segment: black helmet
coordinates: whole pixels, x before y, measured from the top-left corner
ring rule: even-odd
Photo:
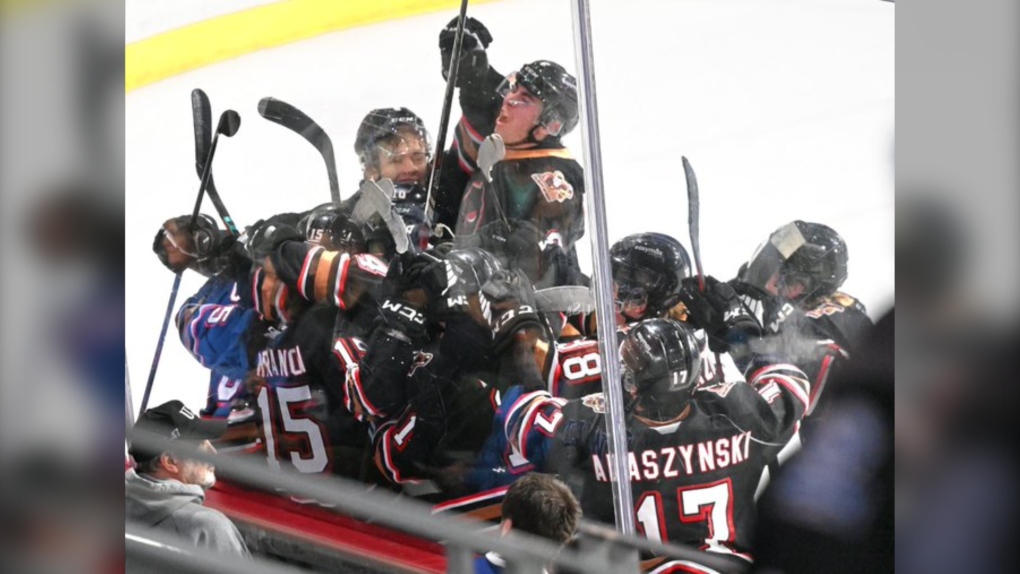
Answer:
[[[407,108],[383,108],[370,111],[362,121],[357,131],[354,148],[363,165],[373,165],[375,160],[375,154],[371,152],[376,145],[398,138],[403,137],[406,132],[416,133],[422,140],[428,153],[431,149],[431,143],[429,134],[422,120],[417,115]]]
[[[806,288],[796,297],[796,301],[809,301],[833,294],[847,278],[848,253],[846,243],[838,233],[826,225],[796,220],[776,230],[763,245],[759,247],[739,275],[739,279],[763,290],[778,269],[779,286],[800,283]]]
[[[329,202],[316,207],[307,214],[301,221],[298,228],[305,235],[306,241],[320,245],[331,251],[341,251],[351,253],[360,253],[364,251],[364,235],[361,227],[350,220],[349,216],[342,208],[340,204]]]
[[[281,215],[258,221],[246,230],[245,249],[250,259],[257,262],[273,253],[282,242],[289,240],[299,241],[304,240],[304,235],[295,227],[288,222],[286,217]]]
[[[306,240],[312,243],[319,243],[329,237],[325,237],[331,226],[333,221],[340,212],[340,207],[338,203],[329,202],[320,205],[314,208],[305,215],[300,221],[298,227],[299,231],[305,234]]]
[[[629,302],[647,303],[647,309],[642,318],[662,316],[679,301],[680,284],[683,279],[690,276],[690,259],[685,249],[677,239],[661,233],[648,232],[628,236],[613,244],[610,251],[613,277],[617,287],[617,304]]]
[[[546,127],[553,136],[564,136],[575,128],[579,120],[578,95],[576,79],[560,65],[550,61],[541,60],[521,66],[518,71],[507,78],[496,91],[504,96],[513,90],[515,83],[524,87],[543,103],[543,111],[537,122]]]
[[[194,230],[191,230],[192,215],[184,215],[171,219],[178,231],[183,232],[190,238],[190,243],[186,245],[177,245],[178,250],[192,257],[195,263],[202,264],[208,262],[218,254],[225,232],[220,230],[213,218],[205,214],[200,214],[195,220]],[[153,244],[153,250],[162,263],[174,272],[180,272],[184,269],[172,269],[168,262],[168,255],[163,243],[164,238],[169,238],[172,244],[175,238],[166,230],[166,223],[163,224],[155,236]]]
[[[689,401],[696,387],[701,368],[701,344],[690,326],[672,319],[648,319],[635,324],[624,337],[620,350],[625,388],[634,394],[640,407],[639,415],[656,420],[668,420],[680,414]]]

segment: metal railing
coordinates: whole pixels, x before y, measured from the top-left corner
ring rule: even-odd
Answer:
[[[733,571],[732,564],[718,556],[683,547],[659,545],[630,536],[606,534],[614,531],[589,527],[588,531],[603,539],[597,550],[562,548],[545,539],[517,532],[505,537],[482,531],[477,520],[432,513],[430,505],[399,495],[382,493],[366,489],[365,485],[336,477],[308,476],[283,470],[272,470],[265,465],[246,458],[207,453],[188,443],[167,440],[132,428],[127,435],[133,445],[155,452],[162,450],[190,459],[214,464],[218,476],[270,492],[286,491],[289,495],[312,499],[331,506],[330,510],[444,544],[448,563],[448,571],[454,573],[473,573],[472,559],[475,552],[495,551],[508,562],[508,572],[539,572],[549,564],[580,572],[613,574],[638,571],[636,549],[650,550],[674,557],[694,561],[722,571]],[[162,561],[172,561],[180,554],[132,540],[127,549],[127,553]],[[220,571],[234,571],[231,564],[224,564]],[[193,561],[181,566],[192,567]]]

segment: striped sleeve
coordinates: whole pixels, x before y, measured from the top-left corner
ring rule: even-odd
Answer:
[[[775,430],[780,434],[790,429],[800,421],[808,410],[810,403],[811,386],[802,370],[791,364],[768,364],[754,371],[749,378],[748,382],[765,401],[776,417],[779,427]]]
[[[366,254],[349,255],[296,241],[283,243],[272,256],[272,262],[280,278],[291,288],[296,289],[302,298],[314,303],[327,302],[341,309],[347,309],[352,303],[348,290],[351,278],[356,278],[359,284],[366,284],[369,290],[386,276],[387,265],[377,257]]]

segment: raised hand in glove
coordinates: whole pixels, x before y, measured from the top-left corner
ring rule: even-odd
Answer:
[[[705,292],[700,292],[697,277],[685,278],[681,284],[680,299],[687,308],[688,320],[693,326],[704,330],[708,336],[710,349],[715,352],[728,352],[733,344],[745,343],[748,339],[761,337],[761,328],[757,321],[750,315],[731,286],[710,276],[705,276]]]
[[[461,87],[466,79],[483,73],[489,68],[485,50],[492,41],[492,35],[481,22],[468,16],[465,22],[460,65],[457,85]],[[455,41],[458,17],[454,17],[440,33],[439,38],[439,45],[441,53],[443,79],[447,80]]]
[[[425,346],[429,340],[426,315],[423,308],[406,300],[397,298],[388,298],[381,303],[377,328],[384,328],[387,335],[408,343],[415,349],[419,349]]]
[[[483,310],[487,307],[494,338],[494,347],[499,354],[513,342],[515,335],[526,328],[533,327],[541,328],[542,323],[537,312],[534,290],[529,280],[519,271],[500,271],[492,276],[482,287],[480,294],[483,306]]]
[[[394,297],[409,298],[416,304],[423,307],[436,300],[446,289],[446,273],[443,261],[430,252],[418,253],[408,251],[398,255],[391,261],[386,278],[386,282],[390,288],[390,292]],[[412,294],[412,292],[420,289],[420,293]]]

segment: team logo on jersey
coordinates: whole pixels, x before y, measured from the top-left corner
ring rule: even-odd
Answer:
[[[557,170],[552,172],[546,172],[539,174],[532,174],[532,178],[538,186],[547,202],[557,202],[561,203],[574,197],[574,191],[572,186],[566,179],[562,172]]]
[[[596,393],[594,394],[588,395],[582,398],[582,404],[596,413],[601,414],[606,413],[605,399],[603,393]]]
[[[813,319],[817,319],[827,315],[833,315],[837,313],[843,313],[848,308],[854,307],[857,303],[855,299],[845,294],[837,292],[827,298],[817,307],[806,313],[806,316]]]
[[[722,382],[704,387],[697,390],[714,393],[722,397],[726,397],[736,384],[732,382]]]
[[[409,377],[413,375],[417,369],[426,366],[433,358],[433,353],[418,352],[416,356],[408,374]]]

